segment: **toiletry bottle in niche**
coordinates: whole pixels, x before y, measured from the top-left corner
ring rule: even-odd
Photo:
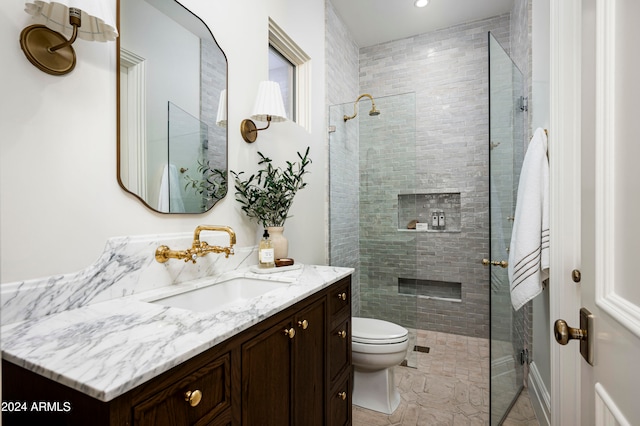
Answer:
[[[432,218],[432,229],[434,230],[438,230],[439,228],[439,221],[438,223],[439,218],[439,214],[437,210],[435,210],[431,212]]]
[[[271,268],[275,267],[275,262],[274,249],[268,232],[265,228],[264,232],[263,237],[260,241],[258,254],[259,260],[259,268]]]
[[[445,228],[445,213],[444,211],[440,211],[438,221],[439,229],[444,230]]]

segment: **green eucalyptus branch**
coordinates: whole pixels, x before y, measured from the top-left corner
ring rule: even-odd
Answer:
[[[308,172],[307,167],[312,162],[309,156],[309,146],[303,155],[297,152],[299,159],[295,164],[287,160],[287,166],[284,170],[273,166],[271,159],[258,152],[260,159],[258,163],[262,168],[256,173],[244,180],[243,176],[244,172],[229,172],[235,177],[236,200],[241,204],[241,208],[249,218],[265,226],[283,226],[286,220],[296,192],[306,186],[303,177]]]

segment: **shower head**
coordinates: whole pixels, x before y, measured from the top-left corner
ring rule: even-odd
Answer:
[[[363,97],[367,97],[371,100],[372,104],[372,107],[369,113],[370,116],[375,116],[380,115],[380,111],[376,109],[375,103],[373,97],[369,94],[361,94],[357,99],[354,104],[354,114],[350,116],[344,115],[343,119],[344,119],[345,122],[356,117],[357,115],[357,107],[358,103]]]

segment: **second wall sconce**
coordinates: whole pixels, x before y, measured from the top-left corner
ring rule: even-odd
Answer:
[[[246,143],[252,143],[257,139],[258,131],[264,130],[269,128],[271,122],[282,122],[287,120],[287,119],[279,83],[271,81],[264,81],[260,83],[254,106],[253,112],[250,119],[244,119],[241,123],[241,134]],[[267,126],[263,128],[257,128],[253,120],[267,122]]]
[[[44,72],[53,75],[65,75],[74,69],[76,62],[76,55],[72,45],[78,37],[85,40],[106,42],[115,40],[118,35],[112,14],[102,0],[58,0],[54,1],[34,0],[25,0],[25,12],[33,16],[36,23],[23,29],[20,36],[20,45],[27,59],[35,66]]]
[[[219,102],[216,121],[216,125],[220,127],[227,128],[227,90],[223,89],[220,94]]]

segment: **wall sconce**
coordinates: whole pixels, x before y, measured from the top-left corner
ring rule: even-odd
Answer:
[[[282,122],[287,120],[287,119],[279,83],[271,81],[264,81],[260,83],[254,106],[253,113],[250,119],[244,119],[241,123],[241,134],[246,143],[252,143],[257,139],[258,131],[264,130],[269,128],[271,122]],[[257,128],[255,124],[252,120],[267,121],[267,126],[263,128]]]
[[[118,35],[112,13],[103,5],[102,0],[58,0],[49,2],[41,0],[26,0],[25,5],[25,12],[33,16],[36,23],[23,29],[20,38],[20,44],[25,55],[29,61],[43,72],[54,75],[65,75],[74,69],[76,62],[76,55],[74,50],[71,46],[77,37],[85,40],[102,42],[115,40]]]

